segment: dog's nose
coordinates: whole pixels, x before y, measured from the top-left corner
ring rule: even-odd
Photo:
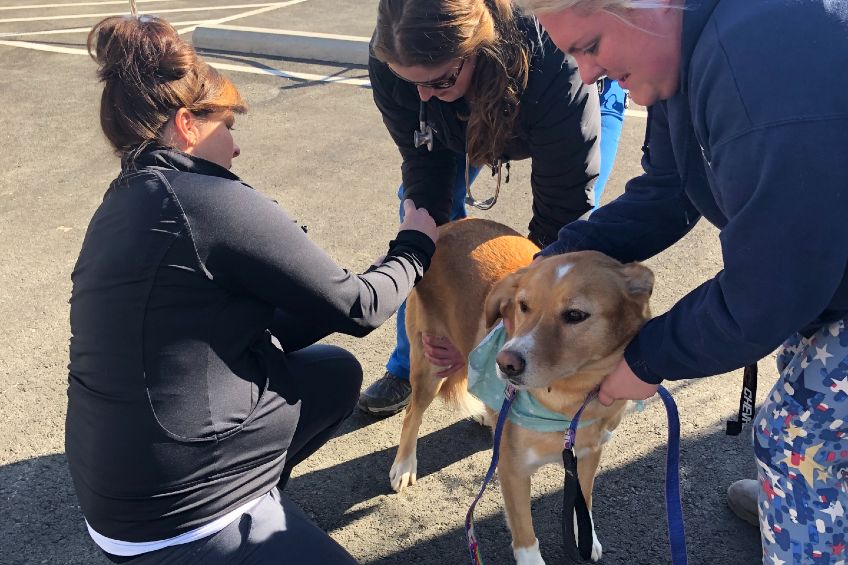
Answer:
[[[496,359],[499,368],[506,376],[511,378],[519,375],[524,371],[526,364],[524,358],[519,354],[515,352],[507,350],[502,350],[497,354]]]

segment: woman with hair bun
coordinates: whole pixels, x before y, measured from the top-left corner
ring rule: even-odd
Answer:
[[[469,186],[483,165],[499,172],[511,160],[531,159],[532,216],[528,237],[541,248],[556,240],[559,229],[590,212],[599,198],[602,186],[614,159],[624,111],[624,91],[606,78],[598,84],[603,96],[604,137],[601,141],[601,113],[597,88],[582,84],[573,59],[559,51],[535,19],[516,13],[510,0],[379,0],[376,28],[372,37],[369,70],[375,102],[402,157],[402,183],[397,194],[429,209],[438,224],[465,217],[467,200],[472,200]],[[358,405],[364,412],[384,417],[398,412],[409,402],[409,342],[405,332],[403,307],[397,317],[397,344],[388,361],[385,375],[363,392]],[[433,362],[447,367],[442,377],[464,366],[461,356],[447,356],[442,338],[426,337],[424,345]],[[430,143],[419,143],[424,137],[420,132],[431,131]]]
[[[236,115],[247,109],[235,85],[204,62],[165,20],[146,17],[109,17],[92,28],[87,43],[104,86],[100,110],[101,129],[121,159],[121,169],[90,222],[73,275],[66,451],[73,480],[90,536],[112,561],[138,563],[280,563],[355,563],[354,559],[280,494],[293,468],[326,442],[354,407],[362,377],[360,364],[348,351],[314,342],[335,331],[363,337],[393,314],[429,266],[437,234],[434,221],[425,210],[405,201],[406,220],[383,258],[361,275],[349,274],[309,240],[299,226],[279,206],[228,171],[239,151],[231,132]]]

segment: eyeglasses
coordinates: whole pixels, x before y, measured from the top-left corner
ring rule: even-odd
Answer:
[[[428,82],[419,82],[411,81],[397,73],[389,65],[389,70],[397,77],[404,81],[419,87],[437,90],[443,90],[451,88],[455,85],[462,71],[466,58],[467,57],[463,57],[453,73],[446,77]]]

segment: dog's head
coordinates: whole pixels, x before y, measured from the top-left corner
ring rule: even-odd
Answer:
[[[488,294],[485,306],[487,326],[491,326],[501,316],[510,336],[497,356],[498,375],[521,389],[550,387],[554,381],[584,372],[593,372],[600,376],[607,374],[619,360],[626,345],[650,316],[649,304],[654,278],[649,268],[637,263],[622,264],[600,252],[582,251],[555,256],[539,260],[499,281]]]

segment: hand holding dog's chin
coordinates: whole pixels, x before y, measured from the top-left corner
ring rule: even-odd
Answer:
[[[604,380],[601,384],[598,399],[601,404],[608,406],[617,400],[644,400],[656,394],[659,386],[642,381],[632,371],[623,357],[616,367]]]

